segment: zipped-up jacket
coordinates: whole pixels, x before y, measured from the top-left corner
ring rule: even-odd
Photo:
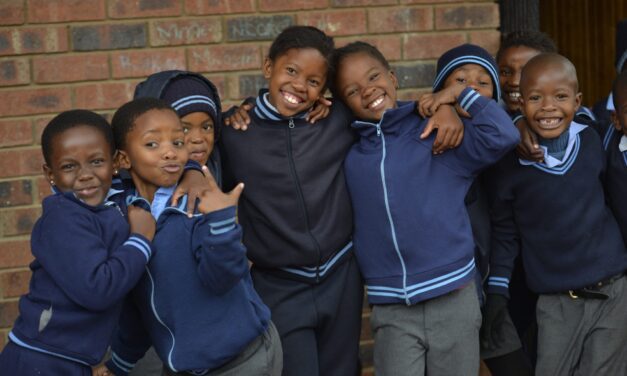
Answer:
[[[244,232],[243,240],[248,250],[248,256],[256,267],[270,270],[290,278],[309,281],[321,280],[352,253],[351,233],[353,228],[351,207],[344,176],[343,161],[355,138],[350,126],[352,116],[346,107],[337,101],[333,103],[329,116],[310,125],[301,114],[287,119],[278,114],[267,101],[267,90],[262,90],[250,115],[252,122],[245,133],[224,126],[221,142],[225,185],[227,190],[242,181],[246,186],[240,199],[238,215]]]
[[[465,132],[461,146],[439,155],[432,155],[433,135],[423,140],[419,138],[428,121],[415,114],[415,103],[400,103],[397,109],[386,111],[379,123],[357,121],[352,124],[359,133],[361,140],[351,148],[345,162],[346,177],[354,209],[355,230],[354,235],[355,253],[366,282],[368,298],[371,304],[403,303],[409,305],[448,293],[469,283],[475,273],[473,237],[464,198],[477,173],[482,169],[494,163],[519,142],[519,134],[508,116],[493,100],[483,97],[468,87],[461,93],[459,103],[473,118],[464,120]]]

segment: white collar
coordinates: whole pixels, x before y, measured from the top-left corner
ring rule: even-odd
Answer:
[[[627,151],[627,137],[626,135],[622,135],[620,140],[619,147],[620,152],[624,152]]]
[[[540,145],[540,147],[543,151],[544,155],[544,159],[543,162],[537,162],[521,159],[518,161],[523,165],[531,165],[537,163],[542,164],[550,168],[560,165],[567,161],[573,149],[576,137],[574,137],[588,126],[581,124],[572,121],[568,130],[569,134],[568,144],[565,153],[561,159],[556,158],[548,154],[548,149],[546,146]]]

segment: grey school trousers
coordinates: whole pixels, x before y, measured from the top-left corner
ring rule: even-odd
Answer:
[[[221,367],[207,373],[205,376],[280,376],[282,371],[283,357],[279,334],[274,324],[270,322],[266,331],[259,336],[248,345],[238,356]],[[164,375],[169,376],[189,376],[194,373],[182,372],[175,373],[164,366]]]
[[[599,290],[611,296],[607,300],[572,298],[567,294],[550,294],[540,295],[536,310],[538,326],[538,359],[536,369],[536,376],[558,376],[562,375],[575,376],[610,376],[627,375],[627,276]]]
[[[477,375],[479,370],[479,331],[481,323],[481,315],[476,288],[473,282],[463,288],[435,298],[410,306],[400,304],[374,305],[371,316],[371,325],[374,336],[374,357],[375,375],[380,376],[417,376],[426,374],[430,376]]]

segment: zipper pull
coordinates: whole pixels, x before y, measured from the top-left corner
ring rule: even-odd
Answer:
[[[295,127],[294,121],[293,118],[290,118],[289,121],[289,128],[292,129]]]
[[[377,125],[376,128],[377,132],[377,136],[381,136],[381,129],[379,125]]]

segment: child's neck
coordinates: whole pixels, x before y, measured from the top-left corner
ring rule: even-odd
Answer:
[[[151,202],[153,201],[156,192],[160,187],[151,183],[146,181],[136,174],[131,169],[129,172],[131,176],[136,190],[139,195],[144,198]]]

